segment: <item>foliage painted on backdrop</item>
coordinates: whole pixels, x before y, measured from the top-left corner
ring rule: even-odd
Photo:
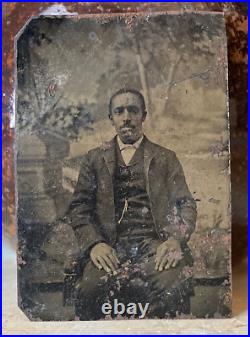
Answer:
[[[116,83],[122,83],[126,86],[139,87],[144,95],[149,115],[156,115],[155,108],[152,97],[152,91],[161,81],[161,103],[157,113],[164,114],[167,110],[171,88],[176,85],[176,72],[181,64],[188,67],[188,63],[191,55],[195,58],[212,56],[210,50],[210,40],[217,36],[218,32],[221,28],[221,20],[213,20],[213,26],[209,16],[199,16],[182,14],[181,16],[158,17],[155,25],[154,17],[144,16],[133,16],[122,19],[120,24],[123,29],[118,29],[118,35],[115,42],[109,41],[104,42],[105,36],[101,37],[93,30],[85,32],[84,46],[77,51],[82,54],[84,61],[94,57],[97,62],[102,62],[102,57],[108,58],[108,52],[112,53],[111,62],[103,62],[103,69],[97,74],[95,99],[97,107],[87,101],[75,103],[68,100],[65,95],[65,87],[72,79],[72,72],[66,66],[72,62],[75,51],[65,50],[53,34],[54,29],[60,29],[61,25],[66,20],[54,19],[47,19],[31,22],[18,42],[19,54],[18,62],[19,82],[18,120],[20,130],[27,130],[39,132],[47,130],[69,139],[77,138],[80,129],[91,129],[91,125],[98,116],[98,112],[105,103],[104,99],[107,95],[107,88],[113,88]],[[191,74],[206,82],[213,72],[210,68],[203,73]],[[44,51],[52,45],[59,61],[49,59]],[[64,66],[59,72],[50,65],[60,61]],[[182,21],[178,34],[173,30],[178,20]],[[104,21],[103,25],[104,31],[113,28]],[[178,79],[179,83],[192,75],[183,73],[183,78]],[[103,44],[103,56],[96,52],[100,49],[99,44]],[[166,40],[168,44],[170,53],[166,53]],[[127,56],[128,52],[132,56],[133,61]]]

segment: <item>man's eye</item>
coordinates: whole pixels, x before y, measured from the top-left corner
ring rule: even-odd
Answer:
[[[116,107],[113,112],[115,112],[113,113],[119,115],[121,114],[126,110],[130,113],[135,114],[139,113],[139,108],[136,106],[131,105],[131,106],[124,107],[120,106],[122,107]]]
[[[136,106],[128,106],[127,109],[129,113],[132,113],[137,114],[139,112],[139,108]]]
[[[120,114],[123,113],[124,109],[123,107],[118,107],[114,109],[114,113],[116,114]]]

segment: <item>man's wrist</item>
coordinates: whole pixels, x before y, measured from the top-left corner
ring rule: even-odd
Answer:
[[[180,246],[181,246],[181,240],[180,240],[177,238],[173,237],[169,237],[164,243],[167,245],[171,244],[171,243],[176,245],[176,244]]]
[[[99,240],[97,241],[90,246],[89,248],[89,252],[91,252],[92,249],[97,245],[101,243],[106,243],[106,241],[104,240]]]

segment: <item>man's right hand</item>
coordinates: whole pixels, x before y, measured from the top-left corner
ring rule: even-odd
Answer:
[[[116,253],[114,249],[107,244],[102,242],[97,244],[92,248],[92,249],[90,253],[91,260],[98,269],[103,269],[107,272],[115,272],[118,267],[119,263],[120,263],[116,255]]]

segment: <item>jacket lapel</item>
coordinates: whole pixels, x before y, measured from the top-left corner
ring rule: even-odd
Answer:
[[[110,218],[105,221],[105,225],[109,234],[110,241],[114,243],[116,238],[117,233],[114,229],[115,224],[114,220],[115,216],[114,200],[113,189],[113,182],[112,177],[114,176],[116,156],[116,136],[111,141],[106,143],[102,146],[103,152],[103,156],[104,160],[109,172],[110,176],[109,182],[106,186],[105,191],[110,190],[105,200],[109,200],[112,202],[104,207],[103,214],[112,214]],[[154,157],[157,153],[156,153],[154,144],[152,143],[144,135],[144,169],[146,180],[146,189],[150,198],[149,187],[149,179],[148,175],[151,162]],[[109,185],[110,189],[107,188]],[[107,213],[108,208],[109,212]],[[104,219],[104,216],[101,217]]]
[[[116,135],[111,141],[106,143],[102,146],[103,150],[103,156],[111,177],[113,177],[115,168],[115,163],[116,157],[115,153],[116,139]],[[144,134],[144,171],[146,179],[146,186],[148,194],[149,194],[149,182],[148,175],[151,162],[157,153],[156,153],[154,144],[148,140],[148,139]]]
[[[155,149],[154,144],[149,141],[145,135],[144,136],[144,172],[146,180],[146,187],[148,195],[150,195],[149,184],[149,170],[152,159],[155,157],[156,153]]]
[[[111,177],[113,177],[115,168],[115,147],[116,137],[114,137],[111,141],[106,143],[102,146],[103,148],[103,156]]]

